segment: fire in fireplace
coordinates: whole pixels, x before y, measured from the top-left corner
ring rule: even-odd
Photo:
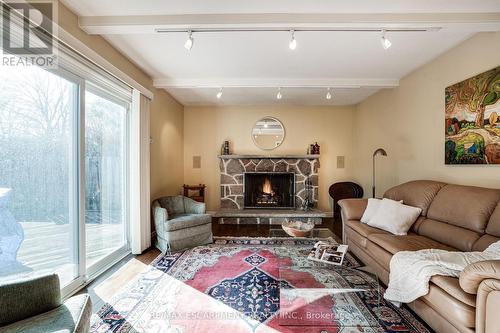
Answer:
[[[285,209],[290,209],[295,207],[295,195],[294,191],[295,177],[294,173],[270,172],[272,173],[245,173],[244,182],[244,204],[245,208],[262,208]]]

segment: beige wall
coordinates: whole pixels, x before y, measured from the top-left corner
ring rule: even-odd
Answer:
[[[178,194],[183,183],[183,106],[176,101],[167,93],[163,90],[155,89],[151,78],[133,63],[124,56],[103,38],[95,35],[89,35],[79,28],[77,16],[59,2],[59,25],[65,30],[77,38],[122,71],[153,92],[154,96],[150,109],[151,136],[153,140],[151,147],[151,198],[153,199],[161,195]]]
[[[378,159],[378,192],[379,197],[389,187],[407,181],[417,179],[433,179],[461,184],[500,188],[500,166],[445,166],[444,161],[444,95],[445,87],[500,65],[500,32],[478,34],[402,79],[398,88],[382,91],[370,97],[359,105],[355,113],[354,144],[355,158],[353,162],[355,179],[361,183],[365,190],[365,195],[371,195],[371,153],[378,147],[384,147],[390,156]]]
[[[233,153],[240,154],[268,154],[256,148],[251,137],[251,130],[255,122],[264,116],[272,116],[278,118],[284,125],[286,132],[286,136],[282,145],[269,153],[274,155],[285,154],[305,154],[308,144],[318,141],[321,147],[320,190],[320,196],[319,205],[321,209],[330,210],[330,201],[328,193],[329,186],[335,182],[350,179],[352,167],[351,159],[352,153],[352,124],[354,108],[350,107],[297,107],[283,106],[261,107],[186,107],[184,114],[184,179],[186,183],[192,184],[205,183],[207,187],[207,202],[209,211],[219,209],[219,169],[217,156],[224,140],[230,140]],[[336,158],[339,154],[346,157],[346,167],[342,169],[336,169]],[[192,156],[201,156],[201,169],[193,169]]]
[[[168,94],[162,91],[161,93],[155,93],[155,102],[151,107],[150,127],[152,140],[151,149],[151,195],[152,199],[167,195],[179,194],[183,183],[184,172],[183,153],[184,149],[183,145],[184,107],[175,100]]]

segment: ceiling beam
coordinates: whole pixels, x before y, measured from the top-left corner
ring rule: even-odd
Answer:
[[[200,14],[170,15],[120,16],[85,16],[79,17],[79,26],[89,34],[153,34],[159,31],[183,31],[192,30],[196,31],[217,30],[265,30],[295,29],[310,30],[373,30],[377,29],[396,30],[446,30],[476,32],[485,31],[500,31],[500,13],[422,13],[408,14],[403,14]]]
[[[328,79],[324,78],[318,79],[276,79],[272,78],[264,79],[211,79],[177,79],[162,78],[153,80],[155,88],[182,88],[186,89],[201,88],[218,88],[222,87],[227,88],[274,88],[278,87],[287,88],[349,88],[353,89],[364,88],[391,88],[399,86],[399,80],[395,79]]]

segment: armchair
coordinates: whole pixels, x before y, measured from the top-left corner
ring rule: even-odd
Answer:
[[[91,302],[90,296],[86,294],[74,296],[62,303],[61,299],[59,277],[54,274],[21,281],[0,285],[0,332],[5,333],[21,332],[26,333],[53,332],[65,332],[86,333],[90,331]]]
[[[206,209],[204,204],[183,196],[169,196],[154,200],[152,204],[153,216],[157,236],[156,247],[164,253],[173,251],[177,251],[213,242],[211,221],[212,223],[212,219],[210,215],[205,213]]]

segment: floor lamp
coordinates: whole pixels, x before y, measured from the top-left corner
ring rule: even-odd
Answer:
[[[387,152],[382,148],[378,148],[378,149],[374,151],[372,159],[372,168],[373,172],[372,181],[372,197],[375,198],[375,183],[376,185],[375,178],[375,157],[379,155],[383,156],[387,156]]]

